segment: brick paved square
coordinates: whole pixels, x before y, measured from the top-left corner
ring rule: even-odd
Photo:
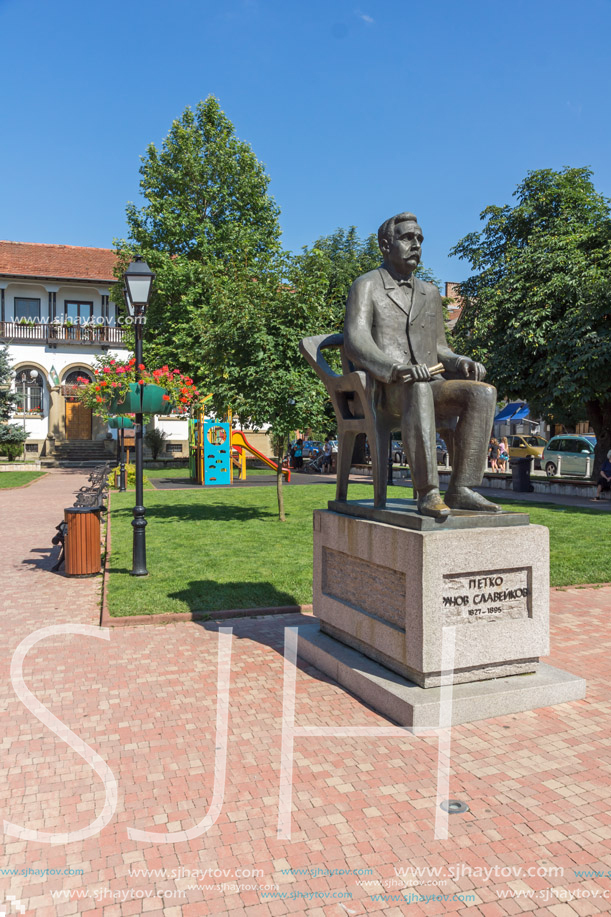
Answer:
[[[107,640],[76,633],[53,634],[30,648],[22,666],[25,685],[34,698],[80,739],[87,761],[41,720],[41,708],[25,709],[10,681],[11,659],[21,641],[47,625],[98,625],[100,579],[75,580],[49,572],[56,556],[48,551],[54,527],[84,478],[76,472],[54,472],[25,490],[0,493],[2,515],[21,524],[0,526],[2,654],[1,706],[3,721],[0,796],[5,821],[44,833],[78,832],[103,814],[106,798],[103,768],[116,780],[117,802],[103,828],[57,845],[5,835],[0,873],[0,895],[8,917],[17,911],[9,893],[24,903],[27,915],[76,914],[256,915],[436,914],[465,912],[492,917],[526,912],[560,917],[608,912],[611,893],[611,816],[609,810],[609,615],[611,587],[552,591],[552,664],[587,678],[589,692],[583,701],[453,728],[449,796],[466,800],[470,812],[449,818],[449,839],[435,840],[437,737],[408,735],[386,738],[297,737],[295,741],[290,839],[277,836],[282,737],[283,628],[300,624],[302,616],[237,619],[219,626],[232,627],[226,774],[220,808],[205,831],[213,796],[216,757],[223,742],[216,734],[219,625],[213,623],[111,628]],[[315,726],[386,726],[390,724],[311,667],[297,668],[296,724]],[[134,829],[156,835],[139,841],[128,835]],[[180,840],[166,837],[176,831],[187,832]]]

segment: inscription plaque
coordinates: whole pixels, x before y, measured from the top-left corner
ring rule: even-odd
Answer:
[[[516,568],[496,571],[444,574],[441,599],[444,624],[469,624],[481,621],[517,620],[531,617],[531,568]]]

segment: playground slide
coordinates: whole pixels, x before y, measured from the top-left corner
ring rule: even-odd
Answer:
[[[231,434],[231,447],[239,450],[244,448],[259,459],[272,468],[277,472],[277,464],[268,458],[255,448],[251,446],[241,430],[234,430]],[[290,483],[290,469],[282,467],[282,472],[286,477],[288,483]]]

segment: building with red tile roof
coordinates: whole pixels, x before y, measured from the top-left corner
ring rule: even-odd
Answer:
[[[106,284],[115,282],[113,271],[117,259],[114,251],[109,249],[67,245],[19,242],[0,240],[0,277],[31,277],[80,281],[95,281]]]

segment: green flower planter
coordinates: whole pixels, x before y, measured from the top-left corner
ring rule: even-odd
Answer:
[[[109,413],[118,414],[138,413],[155,414],[168,414],[172,412],[173,408],[171,401],[164,400],[163,396],[168,394],[163,387],[152,384],[146,384],[141,386],[137,383],[130,383],[124,401],[119,401],[117,397],[113,398],[109,408]]]
[[[132,419],[125,416],[118,415],[110,418],[108,422],[108,426],[112,429],[130,429],[134,427],[134,423]]]

